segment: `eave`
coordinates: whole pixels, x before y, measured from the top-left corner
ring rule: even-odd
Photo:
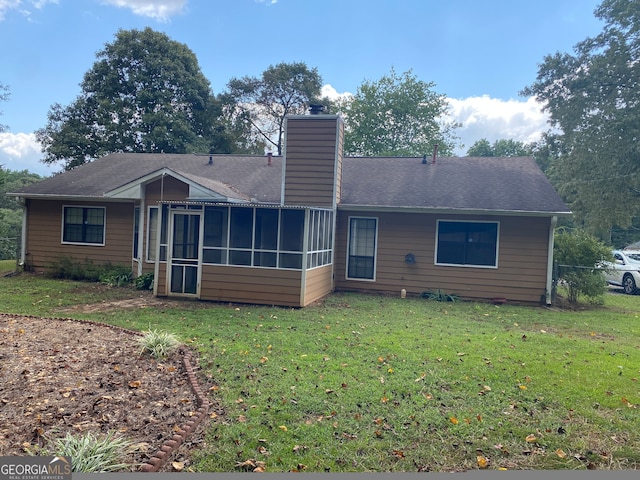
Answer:
[[[465,209],[441,207],[392,206],[368,205],[361,205],[339,204],[337,210],[344,210],[368,212],[412,213],[421,213],[466,215],[483,216],[489,215],[494,216],[542,217],[570,217],[573,213],[569,211],[561,211],[557,212],[551,211],[532,211],[510,210],[480,209]]]

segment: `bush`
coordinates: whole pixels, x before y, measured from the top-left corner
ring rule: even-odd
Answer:
[[[58,456],[66,456],[71,458],[73,472],[94,473],[120,471],[130,466],[123,462],[125,451],[132,443],[112,431],[100,437],[88,432],[83,435],[73,435],[68,433],[65,437],[55,440],[52,447],[53,453]]]
[[[149,290],[153,289],[154,283],[154,273],[148,273],[135,278],[135,285],[138,290]]]
[[[454,294],[446,294],[442,289],[437,289],[433,291],[426,291],[421,293],[421,297],[430,300],[442,302],[454,302],[459,301],[459,297]]]
[[[154,331],[148,330],[138,341],[141,347],[141,353],[147,353],[151,355],[155,358],[163,358],[176,349],[180,343],[177,337],[172,333],[153,330]]]
[[[50,265],[49,274],[52,278],[69,279],[79,281],[87,281],[104,283],[110,286],[123,286],[130,283],[132,278],[131,266],[115,265],[109,262],[102,264],[94,264],[93,261],[87,259],[85,262],[79,262],[72,258],[66,257],[60,257]]]
[[[554,249],[554,259],[558,267],[558,273],[556,281],[564,283],[567,287],[569,303],[574,304],[578,302],[578,298],[582,295],[591,303],[598,303],[599,299],[606,292],[606,282],[603,271],[596,267],[599,263],[612,260],[611,248],[607,246],[594,237],[583,230],[578,229],[571,231],[564,229],[558,229],[555,234]]]

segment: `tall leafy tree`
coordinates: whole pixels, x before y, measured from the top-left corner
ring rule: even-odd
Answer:
[[[637,0],[604,0],[595,11],[595,16],[605,21],[603,31],[593,38],[588,38],[575,46],[574,53],[557,53],[546,56],[539,68],[536,82],[523,90],[523,94],[536,96],[549,114],[551,126],[561,132],[555,139],[562,143],[559,157],[552,162],[549,172],[558,189],[569,203],[576,216],[577,222],[605,239],[612,226],[628,227],[640,212],[640,110],[640,5]]]
[[[482,139],[477,141],[468,149],[467,154],[468,156],[491,157],[507,157],[528,156],[532,154],[532,148],[522,142],[511,139],[498,139],[492,144],[486,139]]]
[[[232,78],[227,84],[227,96],[233,100],[229,103],[234,106],[233,113],[233,118],[241,116],[249,120],[252,126],[254,136],[277,150],[279,156],[282,152],[285,116],[291,114],[304,114],[311,103],[318,101],[321,93],[322,79],[316,68],[310,68],[302,61],[292,63],[281,63],[269,66],[260,77],[252,77]]]
[[[3,102],[8,100],[9,96],[9,87],[1,83],[0,84],[0,102]],[[0,124],[0,133],[4,132],[8,127],[6,125]],[[0,116],[2,115],[2,111],[0,111]]]
[[[45,163],[63,162],[67,170],[110,152],[161,152],[170,153],[207,152],[225,142],[220,140],[227,132],[220,122],[222,111],[220,102],[212,93],[209,82],[201,72],[196,56],[186,45],[172,40],[165,34],[146,28],[142,30],[119,30],[114,40],[97,53],[97,59],[93,66],[84,76],[81,86],[81,94],[68,106],[54,104],[49,111],[47,125],[35,133],[43,148]]]
[[[437,143],[440,154],[451,155],[457,141],[453,130],[459,125],[445,120],[448,107],[446,96],[433,91],[434,83],[419,80],[410,70],[398,76],[392,67],[389,74],[383,76],[377,81],[366,80],[358,87],[357,92],[341,106],[346,119],[344,147],[347,154],[362,156],[420,156],[431,153]]]

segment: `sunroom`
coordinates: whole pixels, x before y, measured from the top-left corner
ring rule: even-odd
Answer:
[[[157,223],[154,291],[156,295],[191,297],[207,300],[304,306],[329,293],[333,286],[334,211],[330,208],[294,207],[266,204],[243,204],[192,202],[160,202],[159,209],[161,214],[150,212],[149,219],[150,225]]]

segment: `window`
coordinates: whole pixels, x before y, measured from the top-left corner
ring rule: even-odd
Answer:
[[[139,236],[140,226],[140,207],[134,207],[134,225],[133,248],[133,252],[132,252],[134,260],[139,260],[139,242],[140,234]]]
[[[89,207],[65,206],[63,209],[63,243],[73,243],[105,246],[105,207]]]
[[[375,262],[377,242],[377,218],[370,218],[352,217],[349,219],[347,272],[347,279],[375,280]]]
[[[158,207],[149,207],[148,213],[147,224],[147,243],[146,260],[149,262],[154,262],[156,258],[157,239],[158,227]]]
[[[497,267],[498,222],[460,222],[439,220],[438,224],[437,233],[436,264],[488,267]]]

